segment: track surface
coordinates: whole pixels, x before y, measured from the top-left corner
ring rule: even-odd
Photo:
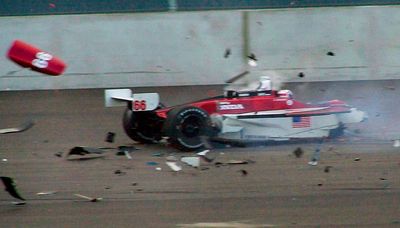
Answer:
[[[192,155],[192,153],[180,153],[164,145],[146,145],[134,144],[125,136],[121,127],[121,116],[124,108],[104,109],[102,90],[73,90],[63,91],[0,92],[0,128],[19,126],[25,120],[31,118],[37,124],[31,129],[21,133],[0,135],[0,159],[8,159],[0,162],[0,175],[13,177],[21,194],[28,200],[25,206],[16,206],[10,203],[15,200],[4,191],[0,191],[0,209],[1,227],[266,227],[271,226],[292,227],[330,227],[334,226],[351,227],[396,227],[400,226],[400,149],[393,147],[390,141],[369,142],[359,141],[328,142],[322,145],[321,162],[316,167],[307,164],[317,144],[310,143],[240,148],[222,148],[213,150],[211,156],[216,156],[215,162],[226,162],[230,160],[251,160],[256,162],[250,164],[217,166],[213,163],[203,163],[200,170],[181,164],[184,170],[177,173],[172,172],[165,163],[166,156],[173,154],[178,157]],[[129,160],[124,156],[116,156],[113,149],[107,150],[104,157],[86,160],[61,158],[53,155],[58,152],[66,153],[74,146],[107,147],[117,147],[123,145],[133,145],[139,149],[132,154],[133,159]],[[185,99],[190,90],[191,97],[204,97],[205,88],[176,90],[159,89],[162,97],[169,97],[172,103]],[[95,197],[103,197],[102,201],[93,203],[74,196],[75,193]],[[115,143],[104,142],[107,132],[116,132]],[[302,157],[296,159],[292,151],[300,146],[305,152]],[[50,195],[36,195],[46,191],[57,191]],[[207,87],[207,91],[212,91],[219,88]],[[326,166],[331,166],[328,173],[324,171]],[[119,169],[123,174],[114,174]],[[160,152],[164,156],[154,156]],[[153,166],[147,162],[157,162]],[[243,170],[247,171],[247,175],[243,175]]]

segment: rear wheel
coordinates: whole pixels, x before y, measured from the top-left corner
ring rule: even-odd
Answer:
[[[201,136],[212,136],[212,132],[211,121],[209,116],[207,112],[200,108],[189,106],[184,107],[176,108],[168,112],[168,116],[164,124],[163,129],[164,134],[170,138],[168,139],[172,146],[184,151],[192,151],[203,147],[204,145],[203,141],[201,140]]]
[[[161,134],[162,120],[158,117],[154,111],[149,111],[133,112],[131,109],[127,108],[124,113],[123,118],[123,127],[127,135],[132,139],[139,142],[144,143],[155,143],[161,139]]]

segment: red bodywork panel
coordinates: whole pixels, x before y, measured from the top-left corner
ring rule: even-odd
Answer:
[[[204,109],[209,115],[216,114],[224,115],[225,114],[239,114],[256,112],[285,110],[287,111],[286,116],[313,115],[336,113],[350,112],[350,107],[346,105],[343,101],[335,100],[330,101],[316,105],[306,104],[287,97],[280,97],[275,90],[269,95],[262,95],[248,96],[229,98],[223,96],[197,101],[182,105],[185,106],[195,106]],[[167,112],[175,107],[169,107],[162,109],[156,110],[157,115],[162,118],[167,118]],[[319,110],[302,110],[308,108],[322,108]]]
[[[31,45],[19,40],[15,40],[12,45],[8,52],[7,56],[13,61],[22,67],[26,67],[30,68],[35,71],[50,75],[54,75],[54,76],[62,74],[66,68],[66,64],[60,59]]]

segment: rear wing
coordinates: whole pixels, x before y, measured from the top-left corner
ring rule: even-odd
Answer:
[[[149,111],[154,110],[158,107],[159,103],[159,97],[158,93],[143,93],[133,94],[131,89],[110,89],[105,91],[105,107],[112,107],[125,106],[130,103],[133,111]]]

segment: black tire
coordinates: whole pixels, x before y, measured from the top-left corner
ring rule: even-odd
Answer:
[[[155,112],[149,111],[133,112],[131,109],[127,108],[124,113],[122,121],[125,132],[132,140],[139,142],[148,144],[157,142],[161,139],[162,119],[157,116]]]
[[[168,141],[171,145],[180,150],[185,151],[193,151],[201,148],[205,145],[201,139],[201,136],[212,136],[212,132],[213,132],[210,118],[207,112],[203,109],[191,106],[185,106],[173,109],[168,112],[168,116],[164,124],[163,129],[164,135],[169,137]]]

